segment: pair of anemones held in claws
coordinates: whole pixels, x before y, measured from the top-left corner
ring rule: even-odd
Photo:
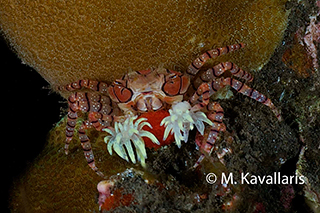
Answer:
[[[164,117],[161,121],[157,120],[157,115],[153,112],[153,118],[148,120],[147,117],[129,116],[122,122],[115,122],[114,128],[105,128],[103,130],[110,134],[104,138],[104,139],[107,144],[107,148],[110,155],[112,155],[113,150],[122,158],[128,161],[130,160],[134,163],[136,163],[136,159],[132,144],[134,144],[136,152],[137,160],[142,163],[140,164],[145,167],[145,160],[147,156],[145,147],[158,147],[152,145],[149,141],[159,146],[161,145],[165,145],[172,142],[172,138],[168,141],[168,136],[173,134],[174,140],[179,148],[181,147],[181,141],[187,142],[188,140],[189,131],[193,129],[195,125],[197,129],[203,136],[205,127],[204,122],[212,126],[212,122],[207,117],[204,112],[198,111],[194,111],[188,102],[184,101],[173,105],[169,112],[163,111],[158,111],[160,118],[169,113],[169,116]],[[162,134],[163,136],[159,135],[155,136],[152,132]],[[155,131],[151,130],[155,127],[161,130]],[[148,121],[151,121],[154,125],[153,127]],[[162,143],[160,144],[158,137]]]

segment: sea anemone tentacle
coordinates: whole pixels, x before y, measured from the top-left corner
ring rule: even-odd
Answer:
[[[205,127],[204,122],[212,126],[212,122],[207,118],[206,114],[200,111],[195,112],[191,110],[191,105],[186,101],[180,102],[176,104],[172,105],[172,107],[169,111],[170,115],[166,117],[161,121],[160,125],[166,128],[164,133],[163,140],[166,140],[169,134],[174,134],[176,144],[180,149],[181,145],[181,141],[187,142],[188,138],[188,134],[190,130],[192,130],[195,125],[197,129],[203,136]]]
[[[113,150],[122,158],[129,162],[129,158],[135,164],[138,159],[142,166],[145,166],[145,160],[147,157],[144,141],[143,141],[142,137],[146,137],[150,139],[154,143],[159,145],[160,143],[156,137],[151,133],[142,129],[145,125],[151,128],[153,127],[148,123],[146,118],[137,119],[138,116],[131,116],[127,118],[122,122],[115,122],[114,128],[110,127],[102,129],[109,134],[109,135],[104,138],[105,143],[107,143],[107,149],[110,155],[112,155]],[[134,144],[135,150],[137,155],[134,154],[134,150],[131,144]],[[126,154],[125,148],[128,152]],[[137,156],[137,160],[136,161],[136,157]]]

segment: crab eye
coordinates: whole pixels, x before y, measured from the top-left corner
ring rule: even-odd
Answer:
[[[170,79],[174,79],[178,77],[177,74],[173,74],[175,75],[169,77]]]
[[[117,85],[122,85],[122,82],[116,80],[115,82],[114,80],[114,84]]]

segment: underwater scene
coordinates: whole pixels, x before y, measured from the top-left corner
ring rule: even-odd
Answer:
[[[186,213],[190,212],[315,213],[320,212],[320,83],[319,59],[320,39],[320,0],[206,0],[196,1],[184,0],[134,1],[120,0],[1,0],[0,5],[0,44],[2,71],[6,74],[3,79],[4,133],[2,139],[6,209],[0,212],[159,212]]]

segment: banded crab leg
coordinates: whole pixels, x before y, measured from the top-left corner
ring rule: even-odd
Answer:
[[[227,78],[219,78],[214,80],[209,83],[210,87],[210,94],[215,92],[228,85],[235,89],[236,91],[241,93],[267,106],[268,106],[275,115],[278,120],[281,121],[282,119],[280,111],[275,107],[271,100],[261,93],[245,84],[235,79],[229,77]]]
[[[213,125],[210,128],[210,130],[205,144],[202,144],[202,142],[199,138],[200,134],[197,134],[196,141],[196,142],[202,151],[203,152],[205,152],[209,154],[211,153],[214,147],[215,142],[218,136],[219,132],[223,132],[227,129],[223,122],[224,112],[224,111],[220,104],[216,102],[210,102],[207,106],[208,115],[206,116],[212,121]],[[202,152],[199,158],[193,167],[194,168],[196,168],[206,156]],[[219,155],[217,155],[220,161]]]
[[[224,78],[226,79],[221,78],[221,84],[225,86],[228,85],[229,85],[237,91],[269,107],[279,121],[283,120],[282,119],[280,111],[275,107],[271,100],[261,93],[256,90],[251,88],[247,85],[235,79],[231,78]],[[214,88],[215,84],[214,82],[212,85],[212,88]]]
[[[70,142],[72,139],[74,134],[74,130],[78,116],[78,112],[80,111],[85,112],[98,112],[102,114],[103,115],[108,115],[112,114],[113,110],[111,106],[111,101],[109,97],[107,96],[97,94],[93,93],[77,92],[73,94],[68,98],[68,100],[69,108],[67,117],[66,138],[65,149],[65,153],[68,154],[68,149]]]
[[[67,86],[61,86],[58,88],[59,90],[74,91],[79,90],[83,88],[86,88],[91,90],[96,91],[102,94],[107,95],[108,95],[107,90],[108,86],[106,83],[98,81],[93,80],[89,80],[85,79],[86,80],[79,80],[66,85]]]
[[[92,148],[89,137],[87,136],[86,131],[87,129],[92,128],[92,125],[90,121],[84,121],[78,131],[79,135],[79,137],[84,154],[84,155],[89,166],[92,170],[96,172],[99,176],[104,177],[103,173],[101,172],[95,164],[95,160],[94,155],[92,151]]]
[[[67,117],[66,138],[65,150],[66,154],[68,154],[68,150],[69,144],[72,139],[74,134],[74,130],[78,116],[77,111],[82,111],[86,112],[90,111],[90,101],[86,96],[87,101],[83,99],[81,102],[81,97],[83,93],[77,93],[77,92],[68,97],[68,102],[69,108]],[[57,89],[61,90],[72,91],[81,90],[79,89],[85,88],[105,94],[107,95],[107,91],[108,85],[105,83],[97,81],[91,80],[78,80],[78,81],[70,83],[65,86],[61,86]],[[88,108],[80,105],[85,105],[89,106]],[[85,103],[85,102],[89,102],[89,103]]]
[[[212,149],[220,131],[224,131],[227,129],[226,128],[222,120],[224,115],[224,113],[223,109],[217,102],[209,103],[210,95],[210,86],[208,83],[204,83],[199,86],[197,90],[189,100],[189,103],[194,104],[192,103],[199,102],[191,108],[196,111],[206,107],[207,111],[209,111],[208,118],[208,119],[212,121],[212,125],[210,129],[206,143],[204,145],[200,144],[201,142],[198,144],[204,152],[210,153]],[[196,168],[201,162],[204,158],[206,156],[202,153],[201,155],[193,167],[194,168]],[[197,138],[196,141],[199,141]]]
[[[187,73],[192,76],[195,76],[208,59],[213,58],[213,59],[218,57],[218,56],[226,54],[230,52],[232,52],[241,48],[245,47],[245,44],[241,43],[238,44],[230,45],[220,48],[218,48],[211,50],[207,51],[201,55],[192,62],[187,69]]]
[[[111,115],[107,115],[97,112],[90,112],[88,116],[90,122],[94,128],[98,131],[103,131],[103,129],[111,125],[109,124],[113,122],[114,122],[116,116]]]
[[[194,104],[194,103],[198,102],[197,104],[192,107],[193,112],[194,111],[197,111],[201,109],[209,104],[210,94],[210,85],[207,83],[202,83],[197,89],[195,93],[190,97],[189,102],[190,104]]]
[[[89,166],[95,171],[98,175],[103,176],[102,172],[99,171],[95,164],[94,157],[91,147],[90,141],[86,133],[86,129],[93,127],[99,131],[102,131],[102,129],[110,125],[113,120],[113,116],[111,115],[113,111],[110,98],[106,96],[94,93],[76,92],[70,96],[68,100],[69,104],[69,109],[67,119],[66,135],[65,148],[65,153],[68,154],[68,150],[71,139],[72,140],[74,133],[74,129],[76,125],[77,120],[79,111],[85,112],[89,112],[88,118],[89,120],[82,123],[82,124],[78,131],[80,139],[84,154]]]
[[[103,115],[102,113],[96,112],[90,112],[88,116],[89,120],[88,121],[84,121],[78,131],[81,144],[84,154],[85,157],[90,168],[96,172],[99,176],[104,177],[103,173],[101,172],[95,164],[95,160],[91,145],[90,140],[86,133],[86,130],[92,128],[92,127],[99,131],[101,131],[108,126],[111,126],[108,124],[114,120],[113,116],[109,115]]]
[[[223,74],[224,72],[229,71],[232,75],[244,80],[248,82],[250,82],[253,80],[253,76],[249,73],[245,71],[240,68],[235,64],[231,62],[223,62],[219,64],[211,68],[210,68],[203,73],[198,78],[194,79],[193,84],[194,87],[201,84],[201,83],[206,82],[212,81],[212,80],[217,78]]]
[[[226,71],[230,70],[230,73],[235,76],[244,80],[250,82],[253,80],[253,76],[247,72],[238,67],[237,65],[231,62],[223,62],[217,65],[212,68],[210,68],[200,76],[201,80],[207,82],[218,77],[224,73]]]

